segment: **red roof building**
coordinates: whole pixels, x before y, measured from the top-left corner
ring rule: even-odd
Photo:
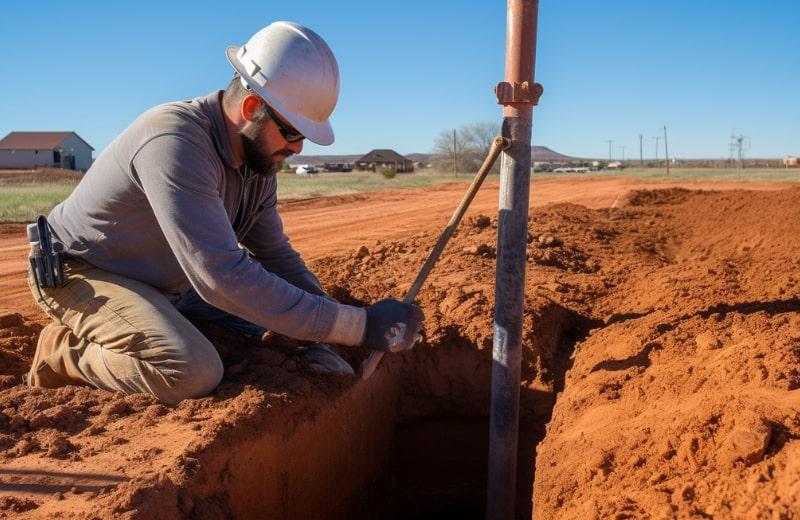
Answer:
[[[7,169],[33,169],[44,166],[86,171],[91,165],[93,160],[92,155],[94,148],[76,133],[71,131],[59,132],[11,132],[0,141],[0,168]]]

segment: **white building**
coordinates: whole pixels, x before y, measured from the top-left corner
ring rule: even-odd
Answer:
[[[86,171],[91,166],[93,147],[74,132],[11,132],[0,141],[0,168],[13,169],[31,169],[41,166],[45,166]]]

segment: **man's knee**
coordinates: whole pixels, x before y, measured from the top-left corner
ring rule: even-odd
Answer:
[[[163,384],[158,388],[153,388],[153,393],[162,401],[168,404],[176,404],[185,399],[203,397],[214,391],[221,381],[224,373],[224,367],[216,350],[210,342],[203,337],[203,341],[199,341],[183,350],[179,359],[173,360],[170,377],[158,378]]]
[[[186,369],[181,378],[180,385],[183,389],[184,399],[202,397],[207,395],[214,391],[221,382],[224,372],[224,368],[221,359],[213,346],[209,343],[205,352],[197,354],[189,357]]]

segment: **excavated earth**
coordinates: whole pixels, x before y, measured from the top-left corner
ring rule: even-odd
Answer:
[[[605,181],[534,183],[525,296],[517,517],[524,518],[800,518],[800,188],[784,184],[703,186],[703,191],[666,185]],[[262,340],[237,337],[207,324],[197,324],[216,344],[227,369],[223,383],[211,396],[166,408],[145,395],[124,396],[89,388],[29,389],[18,384],[18,376],[27,370],[45,317],[33,304],[21,280],[26,255],[21,223],[0,228],[0,429],[0,518],[483,518],[496,248],[496,183],[484,189],[417,299],[427,316],[423,342],[414,351],[388,356],[369,381],[312,374],[302,363],[302,345],[274,334]],[[463,185],[295,202],[283,206],[288,231],[330,293],[344,302],[362,304],[405,293],[463,191]],[[369,352],[344,348],[342,355],[356,367]]]

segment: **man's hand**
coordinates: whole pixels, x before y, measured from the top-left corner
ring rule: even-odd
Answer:
[[[391,299],[384,299],[373,305],[366,307],[367,321],[363,345],[374,350],[386,352],[396,352],[412,348],[418,340],[424,318],[423,312],[418,306]]]

